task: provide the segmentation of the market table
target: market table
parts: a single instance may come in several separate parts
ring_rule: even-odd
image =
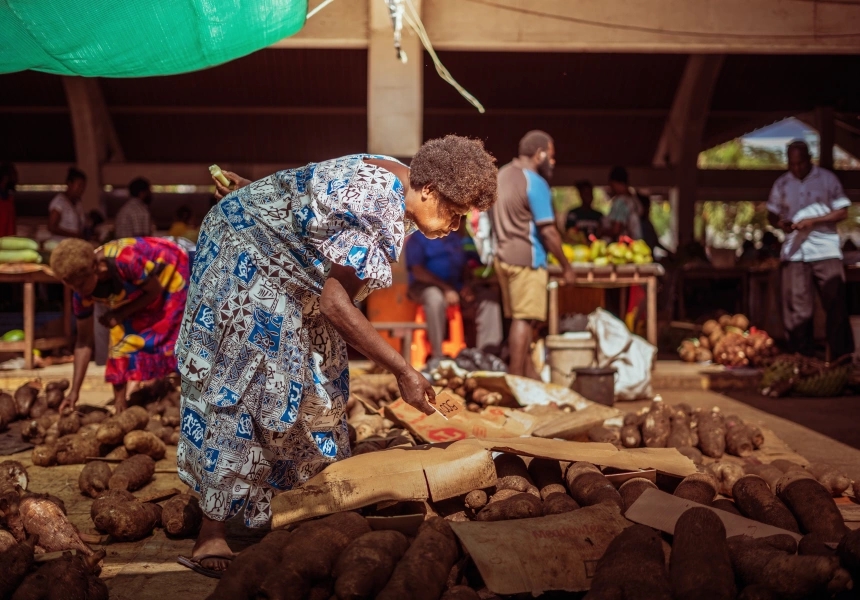
[[[5,264],[0,266],[0,283],[23,285],[23,292],[24,340],[16,342],[0,342],[0,352],[24,352],[25,369],[33,369],[33,350],[47,350],[61,348],[70,345],[72,334],[71,311],[71,290],[64,285],[64,305],[63,311],[64,329],[65,336],[35,339],[35,284],[40,283],[63,285],[48,267],[36,264]]]
[[[572,263],[572,267],[576,276],[574,287],[580,287],[610,289],[619,288],[625,290],[633,286],[646,285],[646,339],[653,345],[657,346],[657,278],[665,274],[663,267],[657,263],[598,266],[588,263]],[[550,281],[548,287],[548,319],[549,335],[559,334],[558,287],[566,282],[560,278],[561,270],[559,266],[549,266]]]

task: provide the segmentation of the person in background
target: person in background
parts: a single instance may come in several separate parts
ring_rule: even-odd
[[[49,216],[48,229],[53,235],[52,239],[58,241],[68,238],[82,238],[85,225],[85,218],[81,204],[81,199],[86,187],[87,182],[86,175],[81,171],[73,167],[68,170],[66,181],[66,190],[56,195],[49,204]]]
[[[17,184],[18,176],[17,171],[12,163],[5,162],[0,164],[0,237],[12,236],[16,236],[15,190]]]
[[[650,218],[651,200],[650,196],[647,194],[638,193],[637,198],[642,211],[642,215],[640,220],[641,238],[649,247],[653,251],[659,248],[669,256],[673,253],[660,243],[658,234]]]
[[[115,405],[118,412],[126,409],[127,397],[143,382],[169,375],[177,371],[177,358],[174,350],[181,326],[186,301],[190,271],[188,256],[179,246],[165,239],[147,237],[115,240],[95,249],[85,240],[69,239],[60,243],[51,255],[50,267],[60,280],[74,290],[73,311],[77,320],[78,337],[75,346],[73,383],[60,411],[67,406],[74,408],[92,356],[94,305],[104,305],[109,309],[97,319],[110,330],[110,350],[104,378],[114,387]]]
[[[615,240],[620,236],[625,235],[635,240],[642,239],[642,221],[643,209],[638,200],[630,191],[628,173],[624,167],[617,166],[611,170],[609,178],[609,188],[612,195],[610,211],[607,218],[608,226],[608,235]]]
[[[495,267],[501,289],[505,316],[512,319],[508,340],[510,355],[509,373],[539,379],[529,352],[538,326],[547,319],[547,250],[557,258],[562,266],[562,277],[571,284],[576,278],[573,270],[563,254],[561,236],[556,226],[548,180],[551,176],[555,163],[555,147],[552,139],[546,132],[535,130],[527,133],[520,141],[518,157],[498,171],[498,201],[492,210],[493,228],[497,240]]]
[[[737,264],[741,266],[753,264],[759,260],[760,256],[755,246],[755,243],[751,240],[745,240],[742,246],[742,251],[741,255],[738,259]]]
[[[575,184],[582,202],[581,206],[570,211],[566,217],[565,230],[571,239],[575,239],[577,243],[588,244],[590,236],[599,237],[602,221],[605,215],[592,208],[593,198],[593,187],[590,181],[580,181]]]
[[[778,258],[781,256],[781,244],[777,236],[771,231],[766,231],[763,235],[761,240],[762,244],[761,248],[759,249],[760,257],[762,260]]]
[[[813,351],[813,319],[814,305],[813,288],[817,289],[826,317],[826,335],[832,361],[853,352],[854,348],[847,308],[844,270],[837,223],[847,218],[850,202],[836,176],[829,170],[813,165],[807,143],[796,140],[787,147],[788,171],[777,179],[773,186],[767,206],[770,224],[783,230],[787,234],[781,251],[783,315],[790,351],[811,355]]]
[[[199,230],[194,227],[193,216],[193,212],[189,206],[183,205],[177,209],[174,222],[172,224],[167,236],[178,238],[183,238],[195,243],[197,242]]]
[[[142,178],[136,178],[128,185],[129,199],[125,202],[116,215],[114,232],[116,239],[143,237],[154,235],[154,228],[149,207],[152,200],[152,195],[149,182]]]
[[[496,351],[502,339],[501,316],[497,299],[490,294],[484,285],[476,289],[470,285],[471,277],[462,233],[463,227],[462,223],[458,231],[446,237],[430,239],[419,232],[410,237],[406,244],[406,263],[409,275],[409,296],[412,301],[421,304],[424,308],[432,358],[443,358],[442,343],[445,338],[448,306],[464,305],[463,313],[474,308],[477,334],[476,347],[483,351]]]

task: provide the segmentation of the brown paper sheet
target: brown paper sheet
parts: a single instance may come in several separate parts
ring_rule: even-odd
[[[703,505],[671,495],[655,489],[647,489],[627,511],[625,516],[628,520],[648,526],[670,534],[674,534],[675,525],[679,517],[688,509],[694,507],[704,507]],[[715,512],[723,522],[726,529],[727,538],[739,535],[746,535],[756,538],[780,534],[790,535],[799,541],[802,536],[798,534],[724,511],[705,506]]]
[[[310,518],[359,508],[387,500],[443,500],[480,488],[489,487],[495,483],[496,475],[490,452],[479,446],[461,446],[451,445],[446,448],[429,446],[391,449],[357,456],[334,463],[300,487],[275,496],[272,501],[273,527],[280,527]]]
[[[601,404],[593,403],[581,409],[570,413],[561,413],[543,418],[531,434],[537,437],[555,439],[574,440],[580,437],[587,438],[587,432],[592,428],[603,424],[605,420],[615,417],[620,414],[618,410]]]
[[[558,515],[508,521],[451,523],[452,528],[476,564],[488,588],[496,594],[540,593],[551,590],[576,592],[589,589],[596,565],[611,541],[630,523],[623,518],[616,506],[598,505]]]

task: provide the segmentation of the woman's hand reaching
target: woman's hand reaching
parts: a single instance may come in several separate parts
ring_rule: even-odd
[[[411,367],[407,366],[406,369],[397,375],[397,381],[401,394],[404,401],[426,414],[433,414],[435,410],[428,400],[435,401],[435,393],[429,381],[420,373]]]
[[[235,190],[246,186],[252,182],[250,180],[243,178],[232,172],[224,170],[221,172],[231,183],[229,188],[222,185],[218,180],[213,177],[213,179],[216,189],[215,197],[220,201],[225,196]]]

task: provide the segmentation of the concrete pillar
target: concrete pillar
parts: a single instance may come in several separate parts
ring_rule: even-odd
[[[406,65],[398,60],[393,43],[393,28],[386,2],[382,0],[367,0],[369,4],[368,87],[368,150],[372,153],[384,154],[400,158],[410,158],[419,148],[423,140],[422,130],[423,120],[423,53],[421,43],[417,35],[403,22],[401,49],[408,55]],[[420,11],[422,2],[413,0],[413,5]]]
[[[833,107],[818,107],[816,110],[816,119],[820,140],[820,147],[819,166],[832,170],[834,165],[835,121],[835,115]]]

